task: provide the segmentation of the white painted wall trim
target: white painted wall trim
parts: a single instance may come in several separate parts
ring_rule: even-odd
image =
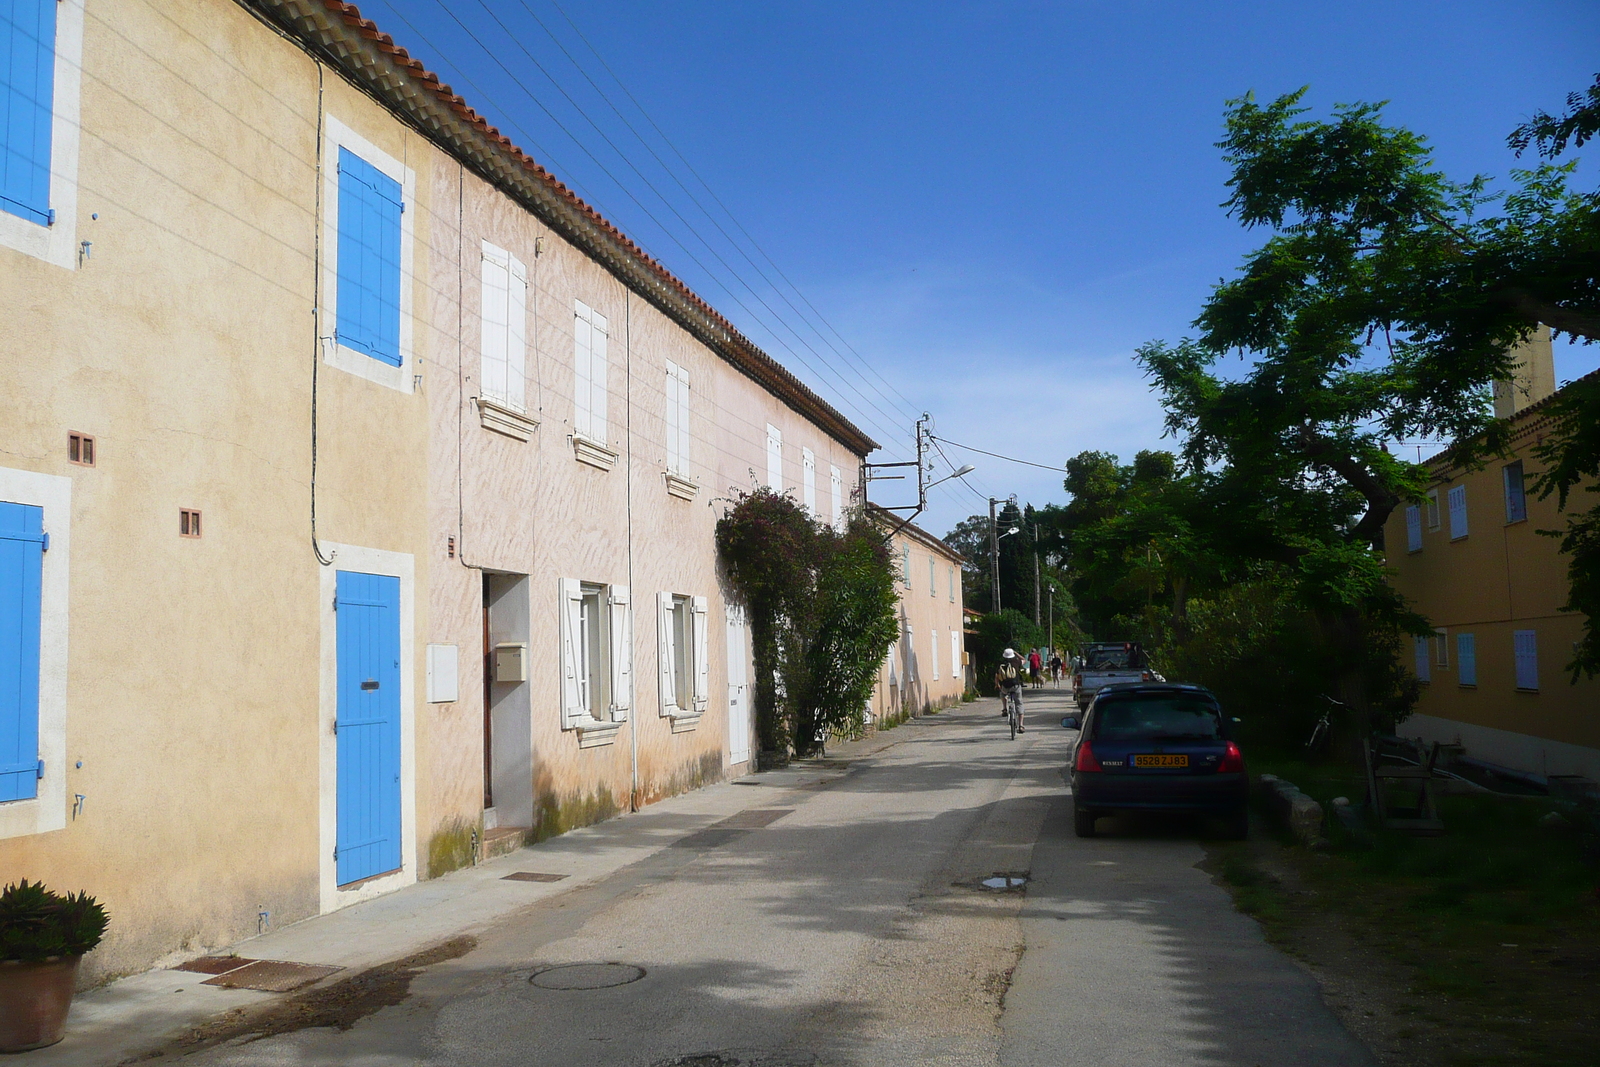
[[[50,536],[49,549],[42,557],[39,711],[39,755],[45,762],[45,772],[34,799],[0,803],[0,839],[63,830],[68,820],[68,766],[66,745],[70,534],[72,480],[68,478],[0,467],[0,501],[37,506],[43,508],[43,530]],[[99,801],[114,803],[112,798],[102,796]]]
[[[1510,731],[1421,714],[1414,714],[1399,724],[1398,736],[1421,739],[1424,743],[1461,744],[1469,757],[1541,777],[1552,775],[1581,775],[1600,780],[1600,749],[1566,743]]]
[[[320,545],[333,559],[332,565],[319,567],[320,662],[319,679],[319,909],[324,914],[392,891],[417,881],[415,736],[415,571],[413,555],[324,541]],[[399,872],[367,881],[355,889],[339,890],[334,853],[337,841],[337,740],[334,730],[337,708],[337,617],[334,607],[338,571],[342,570],[398,577],[400,581],[401,725],[400,747],[402,868]]]
[[[57,20],[52,127],[50,206],[55,212],[55,224],[46,226],[0,210],[0,244],[67,270],[76,269],[78,261],[77,214],[80,137],[81,62],[85,0],[60,0],[57,6]]]
[[[322,269],[319,324],[324,362],[348,373],[407,394],[414,391],[414,375],[420,372],[413,349],[414,328],[413,313],[415,280],[413,270],[415,199],[415,171],[382,151],[331,114],[324,117],[322,213],[323,223],[321,259]],[[401,214],[400,365],[396,368],[364,353],[335,343],[337,310],[339,180],[337,165],[339,148],[345,147],[401,185],[404,208]]]

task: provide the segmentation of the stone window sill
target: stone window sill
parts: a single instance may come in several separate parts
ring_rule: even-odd
[[[697,496],[700,487],[696,482],[667,470],[663,475],[668,495],[688,501],[692,500]]]
[[[580,749],[601,747],[614,743],[623,725],[621,721],[605,722],[594,719],[579,723],[576,727]]]
[[[614,470],[620,453],[610,449],[603,444],[591,440],[581,435],[575,434],[571,436],[576,460],[606,471]]]
[[[480,396],[477,400],[481,424],[484,428],[524,442],[529,440],[538,427],[538,421],[526,413],[518,410],[500,401]]]

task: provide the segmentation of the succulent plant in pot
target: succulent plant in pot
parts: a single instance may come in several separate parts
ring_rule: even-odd
[[[105,908],[86,893],[60,895],[25,879],[0,889],[0,1052],[19,1052],[54,1044],[62,1039],[80,959],[100,942],[109,920]]]

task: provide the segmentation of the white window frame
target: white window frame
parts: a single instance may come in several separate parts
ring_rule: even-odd
[[[414,317],[414,210],[405,210],[415,203],[415,172],[359,134],[330,113],[324,116],[321,276],[318,323],[324,362],[345,372],[408,395],[415,391]],[[400,217],[400,279],[399,366],[394,366],[337,342],[339,175],[337,163],[340,148],[345,148],[401,186],[403,207]]]
[[[661,716],[673,718],[696,717],[705,713],[709,703],[708,597],[661,591],[657,597],[658,637],[658,691]],[[687,706],[680,699],[680,695],[688,698]],[[683,643],[678,642],[681,627]]]
[[[574,299],[573,321],[574,356],[573,425],[575,438],[605,448],[608,443],[608,354],[609,322],[607,317],[581,300]]]
[[[1502,483],[1507,525],[1523,522],[1527,520],[1527,504],[1526,481],[1522,460],[1517,460],[1502,467]],[[1520,515],[1513,515],[1512,500],[1513,472],[1515,472],[1516,499],[1521,511]]]
[[[51,169],[49,205],[55,214],[53,223],[45,225],[0,210],[0,245],[69,271],[81,266],[77,232],[80,137],[81,63],[86,0],[61,0],[57,3],[51,131]]]
[[[480,307],[481,337],[479,383],[481,399],[503,406],[518,414],[526,413],[527,306],[528,274],[526,265],[510,251],[483,240],[480,267]]]
[[[1449,642],[1447,629],[1439,626],[1435,629],[1434,648],[1434,666],[1447,670],[1450,666]]]
[[[1441,527],[1441,511],[1439,495],[1439,490],[1435,488],[1428,491],[1425,498],[1426,502],[1426,526],[1429,531],[1438,531]]]
[[[845,525],[843,498],[842,473],[839,467],[830,464],[830,490],[832,513],[831,517],[836,530],[843,532]]]
[[[814,452],[808,447],[802,447],[802,502],[807,511],[811,516],[815,517],[817,513],[816,506],[816,460]]]
[[[1513,630],[1513,647],[1516,690],[1526,692],[1539,692],[1539,684],[1537,630]]]
[[[41,562],[38,723],[38,758],[45,762],[35,797],[0,803],[0,839],[64,830],[67,824],[67,691],[69,616],[69,568],[71,553],[72,482],[71,478],[0,467],[0,500],[42,508],[42,528],[50,540]]]
[[[1462,540],[1469,534],[1466,495],[1466,488],[1465,484],[1452,487],[1448,490],[1447,497],[1451,541]]]
[[[765,426],[766,434],[766,478],[765,485],[777,493],[783,493],[782,462],[783,441],[782,430],[769,423]]]

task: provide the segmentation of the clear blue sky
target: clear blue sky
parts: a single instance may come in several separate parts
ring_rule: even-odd
[[[878,460],[907,458],[914,412],[927,409],[948,439],[1053,465],[1090,447],[1123,455],[1160,444],[1160,411],[1130,357],[1141,342],[1182,337],[1210,287],[1259,241],[1222,214],[1225,174],[1216,149],[1224,100],[1251,90],[1268,97],[1308,84],[1315,109],[1357,100],[1389,100],[1388,117],[1428,135],[1448,173],[1504,175],[1512,163],[1503,138],[1534,109],[1553,109],[1600,70],[1600,5],[1589,0],[1291,3],[803,3],[474,0],[441,0],[372,0],[361,9],[747,332],[886,445]],[[695,206],[563,54],[557,38],[774,282],[778,278],[607,76],[584,37],[751,236],[863,359],[823,343]],[[940,486],[921,524],[940,534],[995,494],[1042,503],[1063,498],[1059,474],[950,450],[952,461],[977,463],[973,492]],[[1600,365],[1600,347],[1558,350],[1557,379],[1571,379]]]

